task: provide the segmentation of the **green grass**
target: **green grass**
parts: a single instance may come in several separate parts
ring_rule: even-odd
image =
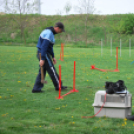
[[[133,83],[134,77],[133,73],[134,63],[132,65],[130,64],[133,60],[134,50],[132,49],[131,57],[129,57],[129,49],[122,49],[121,58],[119,52],[119,68],[120,72],[100,72],[96,70],[91,70],[90,66],[94,64],[97,68],[108,69],[116,69],[116,61],[115,57],[116,51],[114,47],[112,55],[111,57],[110,49],[103,49],[103,53],[101,57],[101,52],[100,48],[75,48],[65,47],[64,57],[64,61],[58,60],[60,56],[60,48],[54,48],[57,60],[56,68],[58,72],[59,63],[61,65],[62,71],[62,77],[63,85],[68,85],[68,90],[61,93],[64,94],[70,91],[73,87],[73,64],[76,60],[76,88],[80,92],[68,95],[61,100],[56,99],[55,97],[58,97],[58,92],[55,91],[51,81],[48,75],[47,75],[46,79],[49,83],[42,88],[46,93],[39,94],[35,94],[31,93],[32,88],[39,69],[38,62],[36,58],[36,48],[30,47],[20,47],[0,46],[0,134],[57,134],[91,134],[98,134],[102,133],[107,134],[112,134],[117,133],[122,134],[131,133],[133,132],[134,124],[132,121],[126,121],[122,119],[116,119],[103,117],[101,118],[96,117],[94,118],[83,119],[82,116],[90,116],[94,115],[94,109],[92,105],[94,101],[95,93],[99,90],[104,90],[104,86],[106,81],[112,81],[114,82],[120,79],[125,81],[126,86],[131,94],[134,95],[134,90]],[[133,104],[132,107],[132,114],[134,114],[133,109]],[[132,97],[132,104],[134,100]]]

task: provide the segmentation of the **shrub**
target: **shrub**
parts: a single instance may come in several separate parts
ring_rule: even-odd
[[[124,21],[124,29],[126,34],[132,34],[134,29],[133,30],[134,26],[134,15],[132,14],[128,14],[125,20]]]
[[[134,30],[134,14],[128,14],[124,16],[119,22],[119,23],[116,24],[118,25],[114,24],[117,26],[113,26],[113,30],[118,33],[129,34],[133,34]]]

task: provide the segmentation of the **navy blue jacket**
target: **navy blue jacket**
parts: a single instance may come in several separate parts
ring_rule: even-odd
[[[54,55],[53,46],[55,42],[54,34],[55,36],[56,32],[55,32],[53,27],[49,27],[47,28],[41,32],[41,33],[39,37],[37,46],[38,50],[41,54],[41,59],[44,60],[45,60],[46,54],[49,53],[54,59]]]

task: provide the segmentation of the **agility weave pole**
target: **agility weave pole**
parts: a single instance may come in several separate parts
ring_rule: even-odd
[[[95,65],[91,65],[91,69],[98,70],[104,72],[119,72],[118,65],[118,47],[116,47],[116,69],[112,70],[108,69],[100,69],[95,67]]]
[[[73,89],[71,90],[67,93],[61,96],[63,97],[71,93],[75,92],[79,92],[75,87],[75,72],[76,62],[74,60],[74,68],[73,81]]]
[[[74,60],[74,68],[73,81],[73,89],[70,91],[75,92],[79,92],[75,87],[75,74],[76,66],[76,62]]]
[[[60,59],[58,60],[64,61],[64,45],[65,44],[61,43],[61,47],[60,54]]]
[[[61,65],[59,65],[59,97],[55,97],[58,99],[62,99],[63,97],[61,95]]]
[[[64,96],[66,96],[71,93],[78,92],[79,92],[75,87],[75,70],[76,62],[74,60],[74,67],[73,80],[73,89],[71,90],[67,93],[61,96],[61,66],[59,66],[59,79],[60,81],[59,84],[60,82],[59,87],[59,97],[56,99],[63,99]]]

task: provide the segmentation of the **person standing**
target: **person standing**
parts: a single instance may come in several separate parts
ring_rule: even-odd
[[[41,33],[38,40],[37,47],[38,51],[37,49],[37,57],[40,61],[40,67],[43,67],[44,74],[44,78],[46,75],[46,71],[47,71],[52,81],[56,91],[60,90],[59,89],[59,76],[54,66],[54,64],[58,63],[57,62],[56,59],[54,55],[53,46],[55,42],[55,37],[54,39],[55,34],[59,34],[60,33],[65,32],[64,26],[62,22],[57,22],[54,27],[48,27],[44,30]],[[36,78],[34,86],[32,90],[32,93],[41,93],[43,92],[42,89],[44,85],[44,84],[41,83],[41,69],[39,69],[39,72]],[[61,90],[63,90],[67,88],[67,87],[62,85],[62,81],[61,84]],[[40,58],[39,53],[41,53],[41,61]]]

